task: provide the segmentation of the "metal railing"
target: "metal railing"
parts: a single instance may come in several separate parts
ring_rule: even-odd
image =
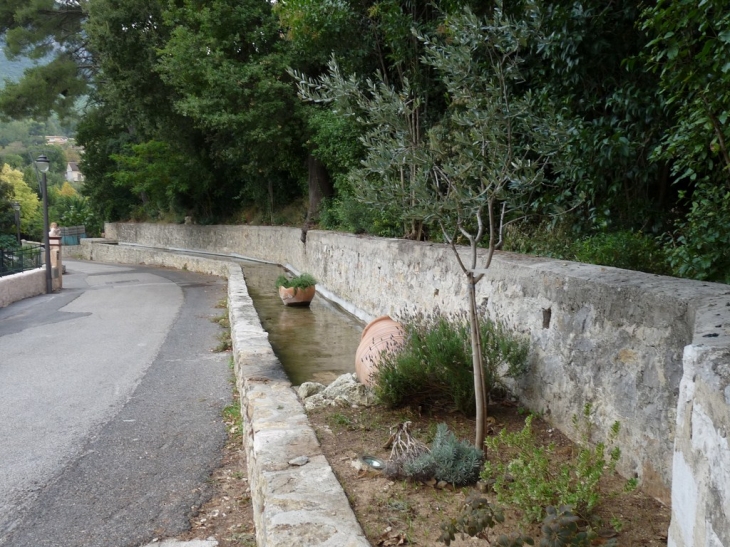
[[[33,245],[31,246],[23,246],[22,248],[10,250],[6,249],[0,249],[0,277],[23,272],[24,271],[39,268],[43,265],[42,256],[42,245]]]

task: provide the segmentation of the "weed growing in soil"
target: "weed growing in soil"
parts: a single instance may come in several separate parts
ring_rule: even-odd
[[[340,413],[337,413],[330,416],[329,420],[332,424],[347,427],[351,427],[352,423],[350,419],[346,416]]]
[[[229,435],[233,438],[238,441],[242,439],[242,433],[243,427],[240,403],[239,399],[237,397],[233,402],[225,407],[222,412],[224,422],[228,430]]]
[[[211,321],[219,325],[223,330],[217,337],[218,343],[213,350],[215,352],[222,352],[232,350],[232,342],[230,328],[230,323],[227,300],[223,299],[217,303],[216,307],[224,310],[221,314],[212,318]]]
[[[494,539],[499,547],[522,547],[526,545],[535,546],[535,540],[531,537],[516,533],[500,535],[496,538],[490,538],[490,530],[505,521],[503,512],[499,509],[492,506],[486,498],[479,496],[468,499],[459,516],[441,526],[442,533],[438,540],[448,546],[458,534],[481,538],[487,540],[491,544]],[[599,536],[589,527],[582,529],[579,525],[581,518],[572,513],[570,506],[562,506],[558,508],[548,506],[542,523],[540,547],[590,547]],[[612,539],[602,544],[608,547],[617,547],[617,540]]]
[[[528,416],[521,431],[509,433],[504,430],[486,441],[489,457],[481,473],[482,480],[492,482],[498,501],[515,505],[523,511],[526,520],[538,522],[544,515],[544,508],[551,506],[568,506],[584,519],[588,519],[600,500],[598,484],[606,471],[613,473],[621,451],[616,447],[610,451],[606,461],[606,445],[600,442],[594,447],[588,446],[591,406],[585,405],[582,420],[574,416],[574,424],[582,426],[583,445],[567,462],[554,466],[554,445],[540,446],[532,432],[532,416]],[[617,421],[613,426],[609,438],[609,443],[614,443],[620,428]]]

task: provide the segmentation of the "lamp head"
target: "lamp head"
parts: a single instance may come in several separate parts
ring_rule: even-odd
[[[40,172],[45,173],[49,170],[50,164],[50,162],[46,156],[42,154],[35,161],[36,165]]]

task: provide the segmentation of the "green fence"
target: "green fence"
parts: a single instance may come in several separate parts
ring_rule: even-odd
[[[0,277],[18,273],[28,270],[39,268],[42,264],[41,253],[42,255],[42,246],[37,245],[25,246],[23,248],[10,250],[4,249],[0,249]]]
[[[81,225],[82,226],[61,227],[61,241],[62,245],[66,246],[73,245],[80,245],[80,239],[86,237],[85,230],[85,226]]]

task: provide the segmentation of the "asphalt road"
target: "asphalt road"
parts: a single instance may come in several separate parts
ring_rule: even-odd
[[[206,479],[217,464],[226,435],[220,412],[231,400],[229,355],[211,352],[221,328],[210,320],[222,312],[214,306],[225,297],[225,280],[182,271],[68,261],[63,291],[28,299],[0,309],[0,547],[137,547],[157,537],[173,536],[186,529],[190,513],[207,496]]]

